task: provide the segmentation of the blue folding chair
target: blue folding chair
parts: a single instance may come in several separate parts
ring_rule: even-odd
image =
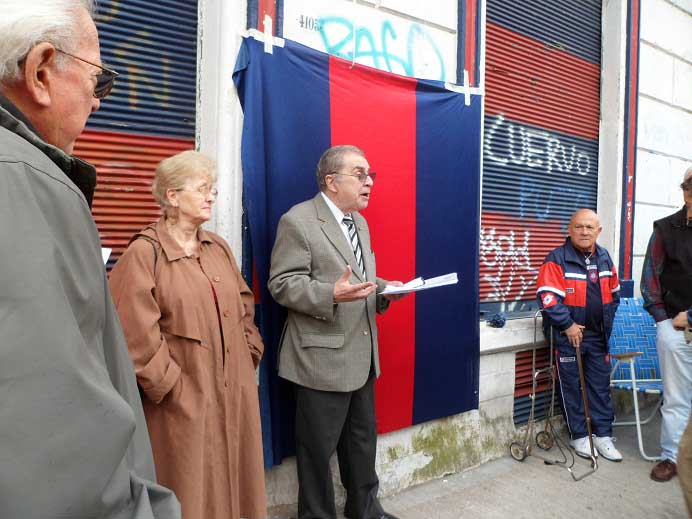
[[[612,426],[636,426],[640,453],[645,460],[658,461],[660,457],[646,455],[643,445],[641,426],[649,423],[663,403],[663,389],[656,347],[656,323],[643,307],[642,300],[635,298],[623,298],[617,311],[609,346],[612,366],[610,387],[631,391],[635,417],[635,421],[614,422]],[[659,397],[650,415],[643,421],[639,415],[638,393],[658,394]]]

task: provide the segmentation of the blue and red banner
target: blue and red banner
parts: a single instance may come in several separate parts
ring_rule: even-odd
[[[244,199],[256,277],[255,293],[259,295],[259,320],[267,351],[259,374],[266,464],[271,466],[293,452],[292,387],[276,375],[276,353],[285,313],[271,298],[266,287],[277,224],[282,214],[295,204],[314,196],[317,191],[315,172],[319,156],[333,144],[353,144],[364,150],[373,171],[378,173],[369,207],[363,214],[368,219],[380,277],[407,281],[417,276],[430,277],[454,271],[459,273],[460,284],[407,296],[378,319],[382,374],[376,386],[376,408],[379,433],[478,408],[479,333],[478,282],[480,142],[481,98],[474,95],[466,106],[464,95],[447,90],[442,83],[399,76],[351,63],[287,40],[284,47],[274,47],[272,55],[264,52],[264,43],[246,37],[240,51],[234,77],[245,115],[242,142]]]

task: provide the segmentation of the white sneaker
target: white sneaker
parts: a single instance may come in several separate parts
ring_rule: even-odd
[[[595,448],[605,459],[616,462],[622,461],[622,456],[620,452],[616,449],[613,443],[613,439],[609,436],[603,437],[594,436],[593,439]]]
[[[591,458],[591,449],[588,436],[572,440],[571,440],[570,444],[573,449],[577,455],[584,458],[589,459]],[[594,457],[598,457],[598,453],[594,447]],[[595,441],[594,446],[595,448]]]

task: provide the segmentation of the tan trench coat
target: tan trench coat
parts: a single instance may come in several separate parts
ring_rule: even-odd
[[[263,352],[263,344],[254,323],[254,300],[238,269],[228,245],[218,235],[199,229],[198,234],[201,243],[199,258],[188,257],[167,230],[163,218],[139,233],[120,259],[110,275],[110,287],[123,326],[140,387],[153,450],[158,482],[174,491],[182,503],[183,519],[261,519],[266,517],[266,505],[258,395],[254,372]],[[218,299],[217,307],[212,286]]]

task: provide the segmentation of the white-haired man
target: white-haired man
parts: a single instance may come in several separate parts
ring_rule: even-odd
[[[71,156],[74,144],[90,115],[109,92],[116,74],[101,65],[98,35],[92,18],[93,0],[0,0],[0,211],[0,379],[0,518],[72,517],[78,518],[180,518],[179,503],[170,491],[156,484],[149,440],[132,367],[108,288],[101,258],[99,237],[89,210],[97,178],[94,167]]]
[[[690,417],[692,394],[692,348],[686,342],[683,330],[688,322],[688,311],[692,306],[692,167],[686,171],[681,186],[685,205],[677,212],[654,222],[654,229],[649,242],[642,271],[641,290],[647,311],[653,316],[657,324],[657,348],[664,391],[660,439],[661,447],[661,461],[655,465],[650,474],[651,479],[660,482],[670,481],[676,474],[679,442]]]

